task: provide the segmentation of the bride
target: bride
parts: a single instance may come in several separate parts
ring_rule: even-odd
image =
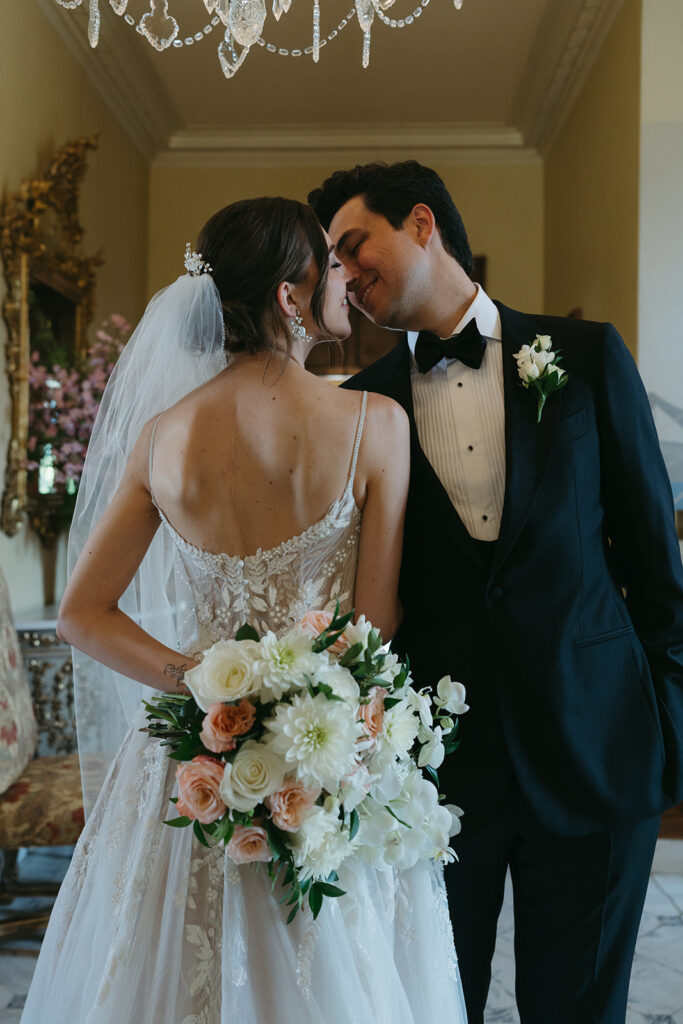
[[[465,1017],[441,873],[426,860],[407,871],[376,870],[349,856],[342,868],[345,897],[327,902],[315,923],[307,910],[286,926],[286,909],[278,905],[265,872],[234,864],[221,848],[205,849],[188,829],[170,829],[176,765],[145,731],[140,701],[149,691],[186,692],[183,679],[199,652],[248,621],[260,631],[287,629],[311,608],[363,612],[388,639],[398,626],[397,588],[408,477],[408,421],[402,409],[387,398],[336,389],[303,368],[312,345],[350,334],[345,272],[310,208],[290,199],[266,198],[235,203],[211,217],[186,261],[187,273],[153,299],[112,375],[92,438],[70,539],[71,575],[60,610],[59,633],[75,646],[77,716],[86,803],[92,810],[53,910],[22,1019],[23,1024],[348,1024],[463,1024]]]

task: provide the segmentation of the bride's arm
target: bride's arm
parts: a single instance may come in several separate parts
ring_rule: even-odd
[[[356,617],[363,613],[380,632],[385,642],[392,638],[400,623],[401,612],[398,600],[398,585],[402,548],[403,530],[410,469],[410,444],[408,416],[394,400],[371,393],[368,398],[368,412],[362,440],[357,479],[359,489],[365,484],[355,596]]]
[[[119,673],[166,692],[188,692],[183,683],[184,673],[196,663],[155,640],[118,608],[118,602],[134,576],[159,526],[159,516],[151,500],[146,481],[149,428],[145,428],[137,443],[115,496],[88,539],[70,578],[60,606],[57,631],[61,638]]]

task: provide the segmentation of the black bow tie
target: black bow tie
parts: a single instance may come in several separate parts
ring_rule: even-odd
[[[466,325],[461,332],[447,339],[443,340],[428,331],[421,331],[418,336],[415,349],[415,358],[420,372],[424,374],[430,370],[443,358],[459,360],[469,367],[477,369],[481,366],[486,346],[486,341],[481,335],[477,327],[476,319],[472,318]]]

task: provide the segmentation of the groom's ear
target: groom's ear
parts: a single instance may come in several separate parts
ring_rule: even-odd
[[[409,215],[409,219],[414,232],[417,243],[425,249],[435,234],[438,236],[435,218],[431,208],[425,204],[419,203],[414,206]]]

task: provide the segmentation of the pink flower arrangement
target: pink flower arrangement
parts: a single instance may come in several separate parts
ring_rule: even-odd
[[[43,458],[48,454],[53,474],[51,492],[74,496],[78,487],[91,434],[107,380],[124,346],[130,331],[130,324],[120,314],[111,314],[96,332],[95,340],[79,365],[69,368],[56,364],[49,368],[42,364],[40,351],[33,351],[30,358],[29,379],[30,390],[28,456],[24,466],[31,475],[37,474]]]

